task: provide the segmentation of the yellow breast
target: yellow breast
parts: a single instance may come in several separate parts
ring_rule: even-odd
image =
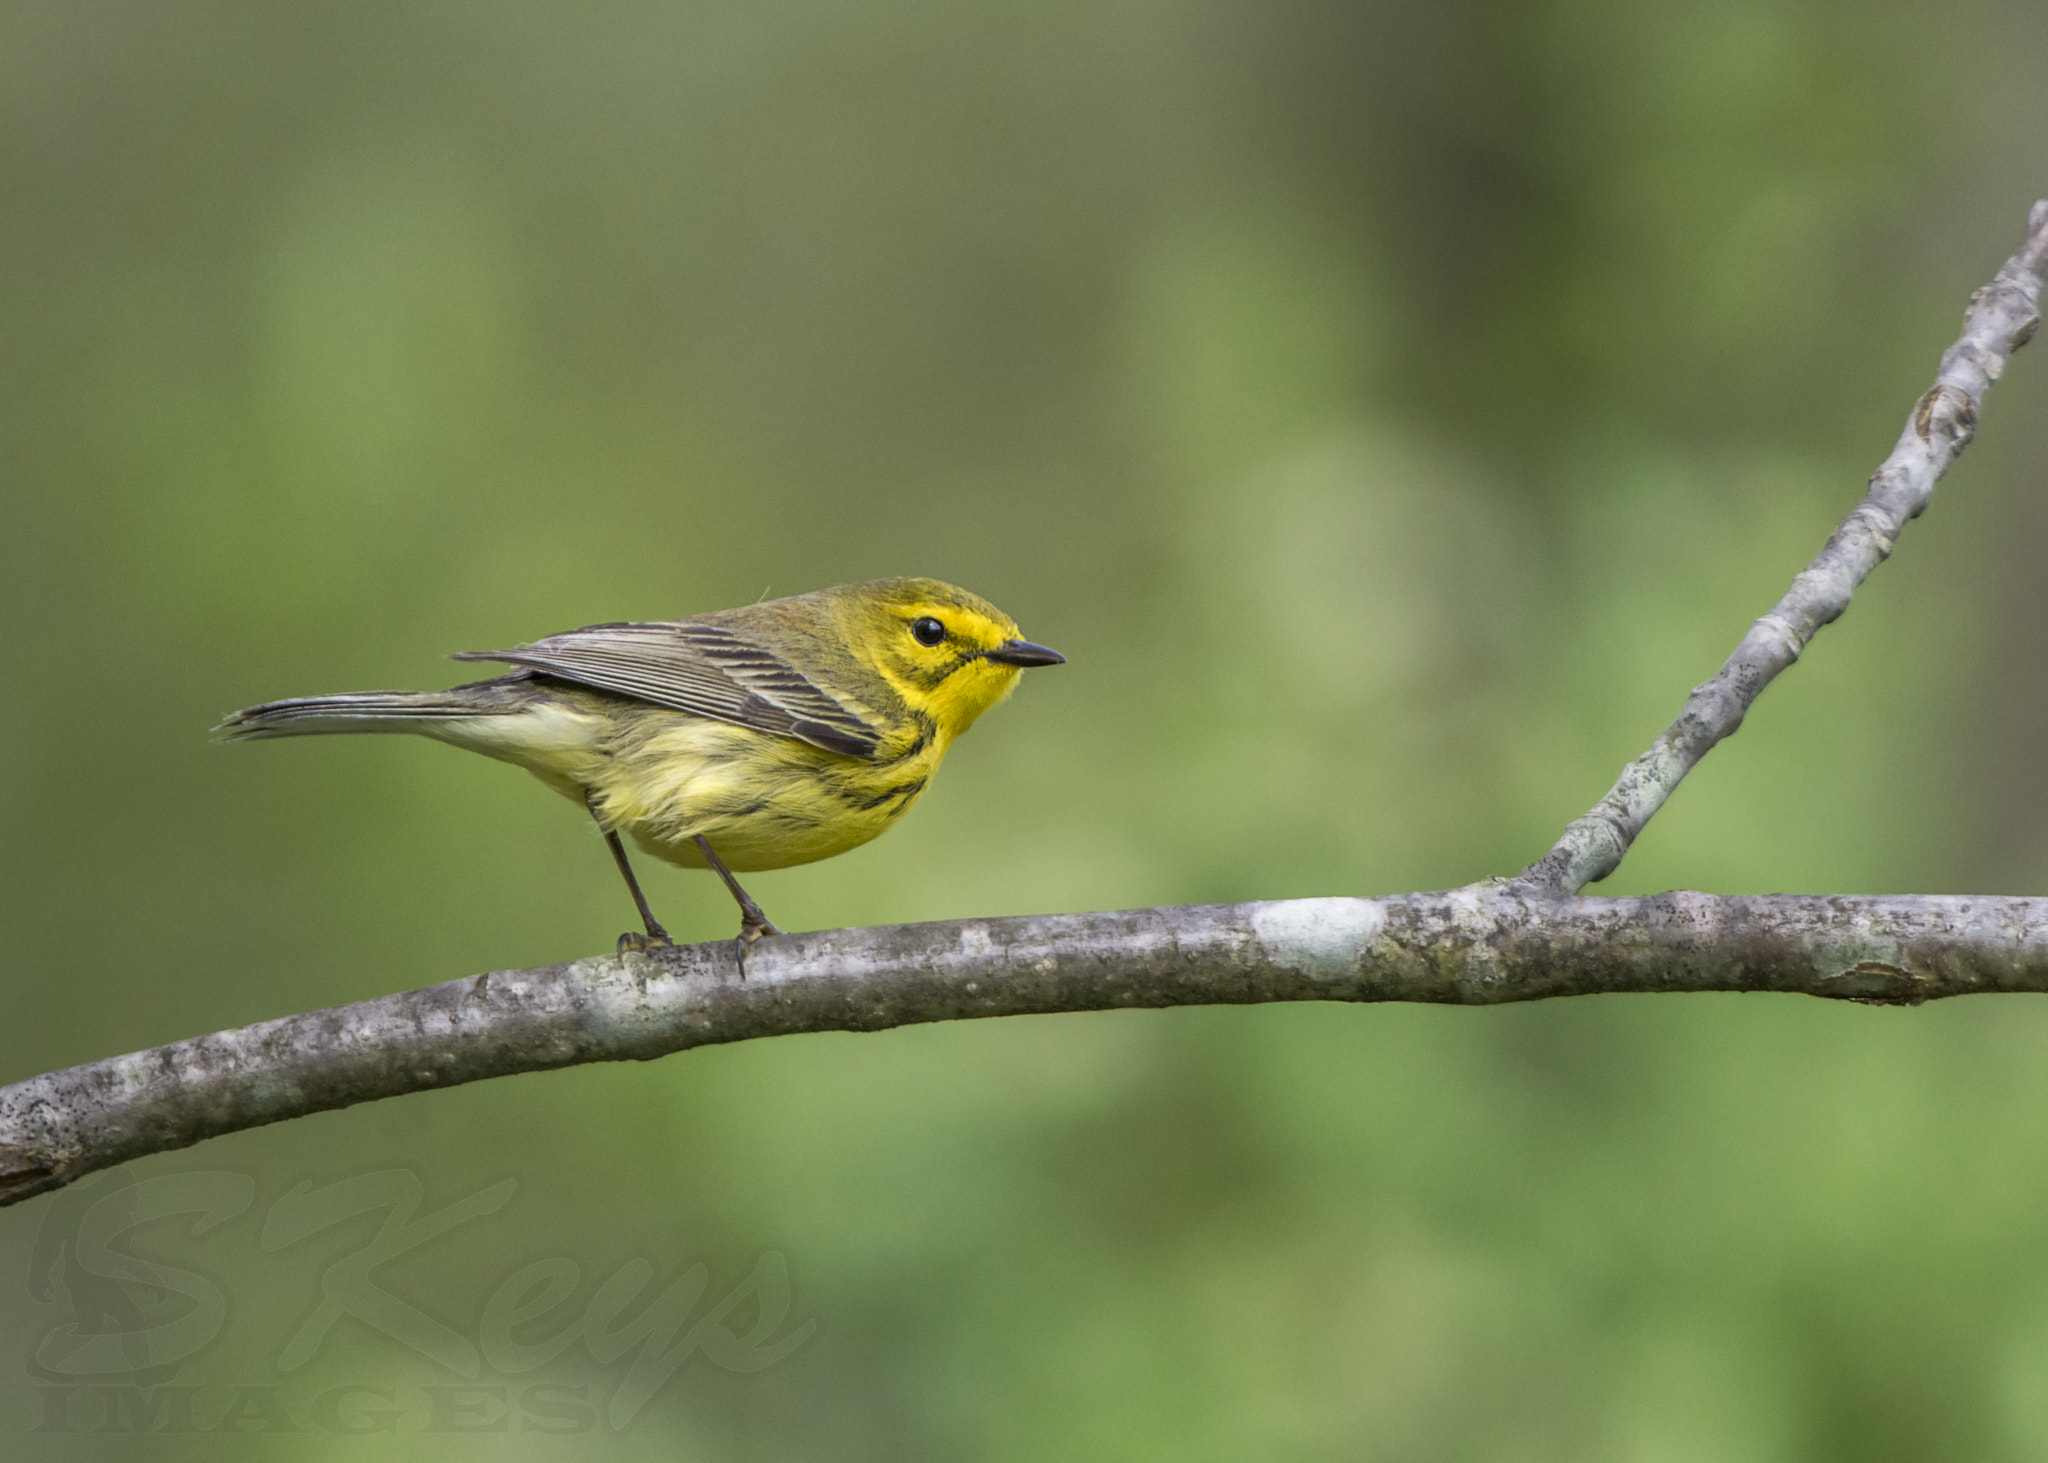
[[[853,849],[879,835],[915,803],[936,771],[946,746],[934,727],[910,728],[900,747],[869,761],[838,756],[805,743],[678,714],[651,712],[615,739],[611,754],[590,779],[598,812],[607,825],[627,833],[646,851],[671,863],[698,868],[707,866],[692,839],[702,834],[728,867],[736,871],[772,869],[810,862]]]

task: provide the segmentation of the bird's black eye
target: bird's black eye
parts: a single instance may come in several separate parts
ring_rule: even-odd
[[[910,628],[913,635],[920,644],[929,647],[934,647],[942,643],[947,637],[946,627],[936,618],[925,616],[912,621]]]

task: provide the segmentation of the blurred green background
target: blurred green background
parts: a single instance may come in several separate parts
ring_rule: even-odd
[[[982,591],[1071,658],[976,728],[913,817],[872,848],[752,884],[785,927],[1441,887],[1519,868],[1643,748],[1848,510],[2048,177],[2048,12],[2032,4],[1139,0],[1123,3],[109,4],[0,4],[0,781],[1,1080],[256,1019],[607,949],[631,911],[589,823],[513,770],[405,738],[210,746],[223,712],[283,695],[461,680],[440,655],[601,620],[670,616],[881,574],[933,574]],[[1488,1011],[1304,1006],[1030,1019],[779,1040],[412,1097],[238,1136],[132,1169],[248,1175],[249,1211],[197,1238],[162,1220],[119,1242],[214,1279],[230,1306],[214,1344],[147,1381],[199,1386],[202,1428],[241,1386],[272,1386],[304,1432],[246,1439],[39,1432],[38,1350],[84,1303],[29,1286],[31,1259],[96,1191],[0,1211],[0,1428],[19,1457],[1554,1460],[2039,1459],[2048,1448],[2048,1012],[2035,997],[1877,1011],[1760,997],[1611,998]],[[2048,875],[2048,591],[2048,361],[2023,354],[1903,552],[1686,786],[1603,890],[2039,892]],[[622,1432],[425,1434],[420,1388],[466,1380],[353,1318],[296,1372],[278,1357],[375,1215],[276,1253],[258,1240],[279,1195],[384,1168],[418,1175],[427,1213],[514,1179],[503,1207],[382,1267],[377,1283],[464,1336],[521,1265],[567,1256],[590,1288],[638,1256],[667,1277],[704,1262],[717,1295],[779,1253],[807,1342],[756,1374],[691,1359]],[[397,1437],[338,1437],[306,1422],[312,1393],[360,1381],[412,1401]],[[680,938],[726,937],[734,916],[713,880],[652,868],[650,896]],[[627,1368],[571,1355],[539,1376],[602,1402]]]

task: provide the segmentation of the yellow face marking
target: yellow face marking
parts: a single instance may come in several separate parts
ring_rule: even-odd
[[[931,718],[941,742],[949,742],[1015,689],[1020,669],[986,660],[987,654],[1021,635],[1015,622],[992,607],[921,597],[906,597],[894,602],[864,608],[859,629],[866,656],[913,712]]]

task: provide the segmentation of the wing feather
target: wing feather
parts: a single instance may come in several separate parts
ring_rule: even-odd
[[[773,652],[719,625],[696,622],[602,624],[553,636],[509,650],[457,653],[454,660],[499,662],[705,718],[798,739],[840,755],[871,758],[881,740],[879,731]]]

